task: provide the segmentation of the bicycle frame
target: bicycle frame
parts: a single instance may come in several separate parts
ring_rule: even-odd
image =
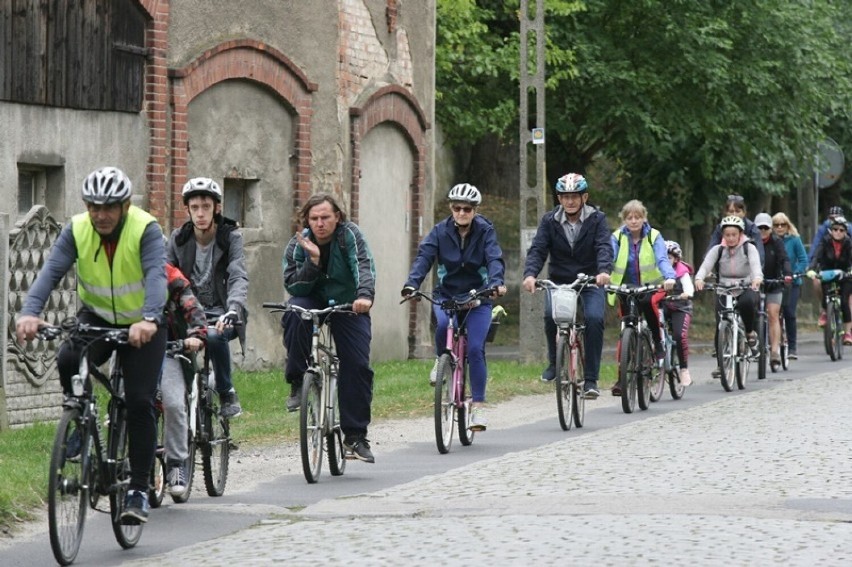
[[[735,291],[752,289],[749,284],[739,283],[734,285],[707,284],[704,289],[716,291],[717,296],[723,297],[723,307],[719,312],[718,332],[716,349],[719,367],[722,371],[721,381],[724,391],[732,391],[735,378],[739,389],[745,389],[750,362],[753,357],[750,349],[746,344],[744,322],[737,308],[738,297],[733,295]],[[731,353],[725,353],[722,347],[724,339],[723,334],[728,325],[732,336],[731,344],[733,349]],[[732,357],[732,366],[725,363],[728,357]],[[726,370],[729,365],[733,375],[729,376]]]

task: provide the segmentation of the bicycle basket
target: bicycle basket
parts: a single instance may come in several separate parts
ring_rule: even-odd
[[[552,317],[555,323],[575,323],[576,311],[578,299],[578,293],[576,289],[562,288],[550,289],[550,293],[552,312]]]

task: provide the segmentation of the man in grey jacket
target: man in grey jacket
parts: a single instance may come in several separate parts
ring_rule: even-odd
[[[247,317],[247,294],[248,282],[242,236],[236,223],[222,215],[222,191],[218,183],[208,178],[199,177],[188,180],[183,189],[182,197],[190,218],[184,225],[172,232],[167,248],[167,259],[189,278],[196,296],[203,307],[209,321],[216,321],[208,328],[207,345],[216,380],[216,389],[220,398],[222,415],[230,418],[239,416],[242,411],[238,396],[233,386],[229,342],[238,335],[243,349],[245,342],[245,324]]]

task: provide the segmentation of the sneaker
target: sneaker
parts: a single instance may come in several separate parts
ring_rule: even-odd
[[[747,339],[748,345],[752,348],[756,347],[758,338],[757,332],[756,331],[752,331],[748,333],[747,334]]]
[[[471,431],[478,432],[485,431],[487,427],[487,420],[484,408],[475,405],[471,410],[471,416],[469,428]]]
[[[66,460],[73,462],[79,462],[81,453],[81,445],[82,443],[80,430],[76,427],[66,440]]]
[[[827,323],[827,316],[825,311],[821,311],[818,321],[818,326],[820,327],[824,327]]]
[[[187,488],[187,483],[183,465],[182,464],[170,465],[167,475],[167,483],[169,487],[169,491],[172,496],[182,496],[185,492]]]
[[[369,463],[374,463],[375,461],[374,457],[370,449],[369,441],[363,434],[350,437],[348,435],[344,440],[343,446],[344,444],[345,455],[347,459],[357,459]]]
[[[788,359],[791,360],[797,360],[798,358],[797,353],[794,351],[790,351],[788,354]]]
[[[846,332],[843,336],[843,344],[846,345],[852,345],[852,333]]]
[[[680,371],[680,382],[684,387],[689,386],[693,383],[688,369],[681,368]]]
[[[722,371],[721,368],[717,367],[711,373],[712,378],[715,379],[721,379],[722,375]]]
[[[290,387],[290,395],[286,401],[286,407],[288,412],[295,412],[299,410],[301,405],[301,385],[291,384]]]
[[[434,387],[436,383],[437,377],[438,366],[439,362],[439,358],[436,358],[433,366],[430,373],[430,385]]]
[[[552,382],[555,378],[555,365],[551,364],[542,372],[541,377],[541,381],[546,382]]]
[[[617,397],[623,396],[622,395],[622,390],[619,384],[617,383],[612,386],[611,391],[612,396]]]
[[[600,391],[595,387],[586,387],[584,390],[584,395],[585,399],[589,400],[593,400],[597,399],[600,395]]]
[[[231,391],[220,395],[220,405],[221,403],[220,416],[227,418],[235,418],[241,415],[242,411],[238,396],[235,391],[231,390]]]
[[[127,525],[136,525],[147,522],[149,513],[149,504],[146,492],[137,490],[129,490],[126,496],[124,509],[121,515],[121,523]]]

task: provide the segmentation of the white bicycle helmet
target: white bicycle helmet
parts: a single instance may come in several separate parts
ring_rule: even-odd
[[[675,241],[671,240],[668,240],[664,243],[666,244],[667,253],[673,255],[674,257],[679,259],[682,258],[682,250],[679,244]]]
[[[86,202],[101,205],[124,202],[131,198],[132,190],[132,184],[123,171],[114,167],[102,167],[89,174],[82,183],[82,199]]]
[[[559,178],[555,186],[556,192],[559,193],[585,193],[588,189],[588,184],[586,180],[582,175],[574,173],[569,173]]]
[[[206,195],[212,197],[217,203],[221,203],[222,199],[222,190],[218,183],[212,179],[204,177],[197,177],[189,180],[184,186],[182,192],[183,204],[187,204],[189,198],[196,196],[202,196]]]
[[[720,228],[723,229],[726,227],[731,226],[738,228],[741,232],[745,232],[745,224],[742,218],[735,215],[730,215],[723,218],[720,223]]]
[[[448,201],[467,202],[475,206],[479,205],[482,199],[481,194],[475,186],[467,183],[463,183],[453,186],[448,195]]]

